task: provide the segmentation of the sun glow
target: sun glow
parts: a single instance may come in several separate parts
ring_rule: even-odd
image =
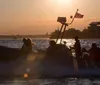
[[[71,5],[72,1],[73,0],[56,0],[59,5]]]

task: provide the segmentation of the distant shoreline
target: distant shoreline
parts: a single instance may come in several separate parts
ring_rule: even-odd
[[[54,37],[50,38],[50,36],[44,35],[0,35],[0,39],[7,39],[11,38],[12,39],[20,39],[25,37],[26,38],[45,38],[52,39],[56,39],[56,37],[52,38]],[[83,38],[79,37],[79,39],[100,39],[100,38],[93,38],[95,37],[91,38]],[[72,37],[68,38],[62,38],[65,39],[74,39],[74,37],[70,38]]]
[[[24,37],[27,38],[50,38],[48,36],[44,35],[0,35],[0,38],[14,38],[12,39],[24,38]]]

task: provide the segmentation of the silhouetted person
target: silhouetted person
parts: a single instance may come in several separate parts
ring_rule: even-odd
[[[56,42],[52,40],[52,41],[49,42],[50,45],[47,49],[47,55],[54,55],[56,50]]]
[[[27,55],[32,52],[32,43],[30,39],[23,38],[23,45],[21,49],[21,55],[25,56],[24,55],[26,56]]]
[[[63,42],[66,47],[66,43],[68,42],[65,41]]]
[[[64,45],[62,45],[62,51],[65,51],[66,52],[66,56],[72,56],[71,50],[66,46],[66,43],[68,42],[64,41]]]
[[[82,55],[81,51],[81,47],[80,42],[77,36],[75,38],[75,43],[74,47],[75,51],[76,59],[79,60],[81,59],[81,55]]]
[[[89,67],[91,63],[90,62],[88,51],[87,52],[86,48],[82,48],[82,59],[85,63],[85,66],[88,67]]]
[[[82,48],[82,59],[86,60],[89,56],[88,51],[87,52],[86,48]]]
[[[75,42],[74,47],[70,47],[71,49],[75,49],[75,56],[78,63],[79,68],[81,66],[81,62],[82,58],[81,57],[82,55],[80,42],[77,36],[75,38]]]
[[[89,51],[90,58],[97,66],[99,64],[100,60],[100,47],[99,49],[95,43],[93,43],[91,49]]]
[[[32,51],[32,42],[30,38],[27,39],[27,40],[28,52],[31,53]]]
[[[23,38],[23,45],[21,49],[21,53],[22,55],[27,54],[28,49],[27,46],[27,39],[25,38]]]

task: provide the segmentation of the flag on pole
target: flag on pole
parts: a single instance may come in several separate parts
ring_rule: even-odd
[[[74,17],[72,16],[70,16],[71,19],[76,18],[83,18],[85,16],[77,12]]]
[[[79,13],[78,12],[79,9],[78,8],[74,16],[75,17],[71,16],[70,17],[72,20],[70,24],[69,22],[69,25],[72,24],[75,18],[79,18],[80,19],[84,17],[85,16]]]
[[[74,17],[75,18],[83,18],[85,16],[79,13],[77,11]]]

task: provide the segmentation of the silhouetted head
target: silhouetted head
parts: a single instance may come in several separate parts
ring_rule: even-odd
[[[55,46],[56,44],[56,42],[52,40],[48,43],[50,43],[50,46]]]
[[[30,45],[32,44],[32,42],[30,38],[27,39],[27,44]]]
[[[94,43],[92,43],[92,48],[96,48],[98,46]]]
[[[27,43],[27,39],[25,38],[23,38],[23,43],[26,44]]]
[[[62,42],[64,43],[65,46],[67,42],[66,41]]]
[[[78,36],[75,36],[75,41],[78,41]]]

